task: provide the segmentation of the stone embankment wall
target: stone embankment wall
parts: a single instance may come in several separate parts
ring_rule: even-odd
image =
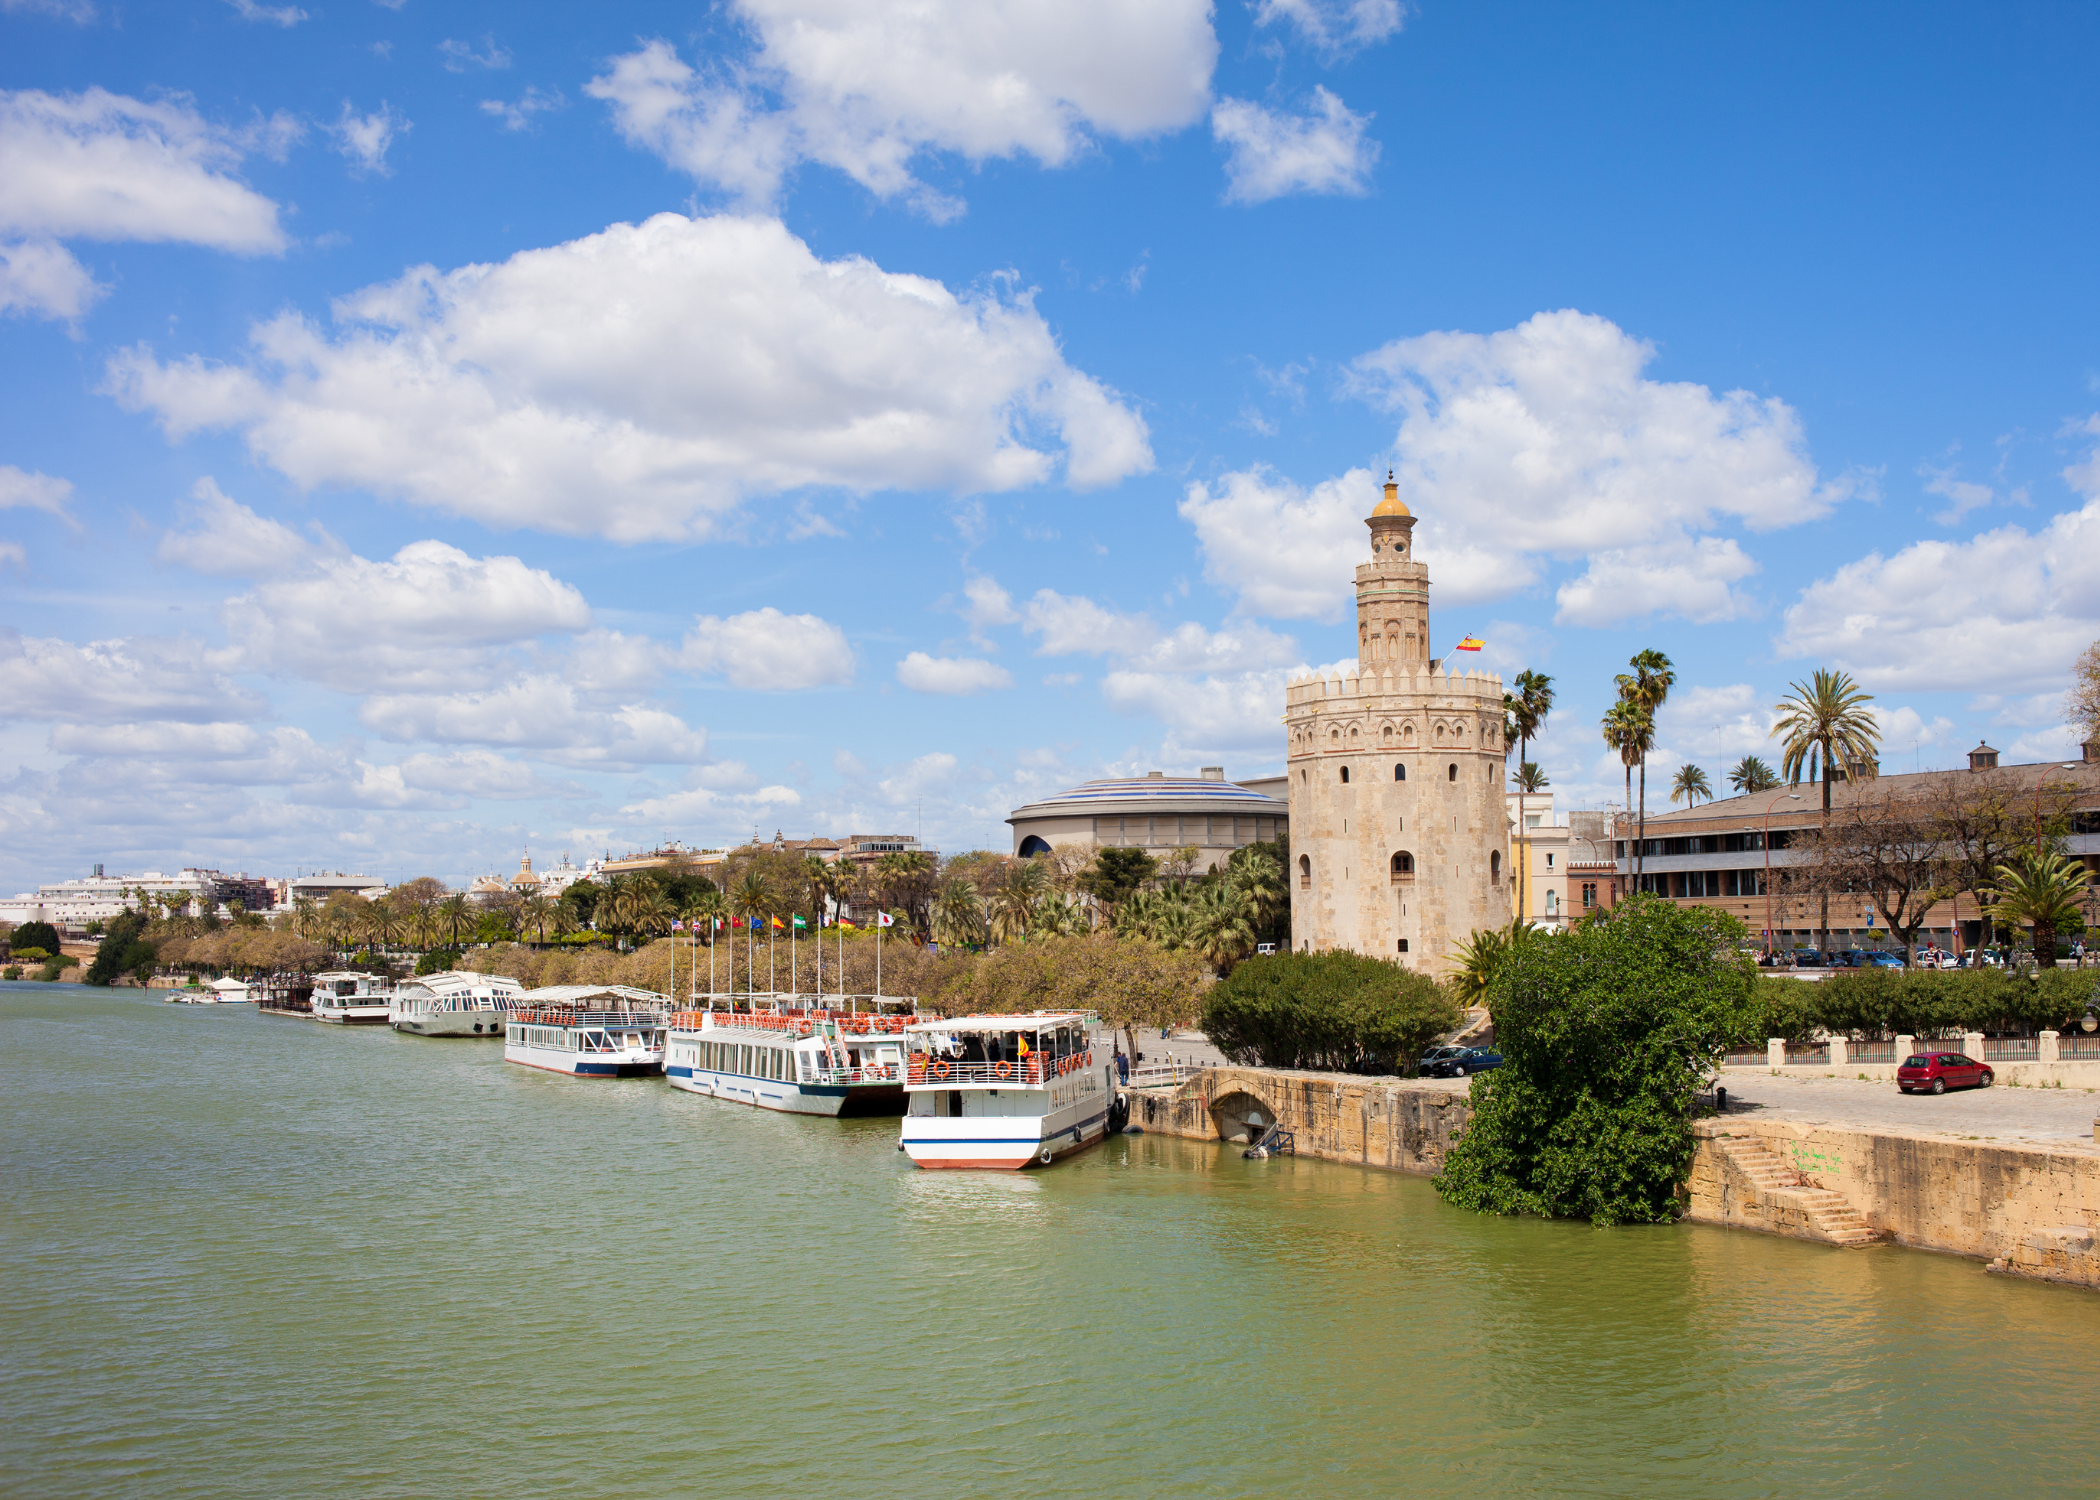
[[[1243,1143],[1275,1122],[1294,1132],[1298,1154],[1367,1166],[1430,1174],[1438,1171],[1455,1134],[1472,1116],[1465,1082],[1410,1080],[1238,1067],[1210,1068],[1174,1090],[1132,1091],[1131,1124],[1149,1131],[1195,1139]]]

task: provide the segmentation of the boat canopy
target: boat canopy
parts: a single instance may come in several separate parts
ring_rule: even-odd
[[[1094,1019],[1092,1011],[1041,1011],[1022,1014],[989,1014],[920,1021],[906,1028],[910,1034],[1004,1034],[1016,1032],[1039,1032],[1073,1026],[1085,1026]]]
[[[671,1006],[670,998],[661,993],[628,986],[574,984],[549,986],[523,992],[519,999],[532,1006],[567,1006],[582,1009],[592,1008],[592,1002],[613,1002],[636,1006]]]

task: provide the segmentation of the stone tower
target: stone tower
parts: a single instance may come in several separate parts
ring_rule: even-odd
[[[1297,678],[1286,689],[1294,948],[1315,952],[1341,948],[1391,958],[1435,976],[1449,969],[1452,949],[1476,929],[1505,926],[1512,918],[1504,779],[1503,684],[1493,673],[1448,671],[1430,652],[1427,569],[1412,556],[1413,518],[1391,479],[1369,519],[1372,559],[1355,570],[1359,655],[1354,672]]]

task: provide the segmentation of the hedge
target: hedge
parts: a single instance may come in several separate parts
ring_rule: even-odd
[[[2008,1033],[2075,1029],[2089,1002],[2100,996],[2100,977],[2072,969],[2039,970],[2029,976],[1991,969],[1946,971],[1877,969],[1845,974],[1817,982],[1762,976],[1757,987],[1759,1032],[1740,1041],[1757,1046],[1768,1038],[1806,1039],[1819,1030],[1864,1039],[1966,1032]]]

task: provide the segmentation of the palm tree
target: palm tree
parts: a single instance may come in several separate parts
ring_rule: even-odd
[[[1046,937],[1083,935],[1090,930],[1090,919],[1083,904],[1072,895],[1052,892],[1041,898],[1030,918],[1029,931],[1033,936]]]
[[[1509,698],[1509,717],[1515,728],[1520,748],[1520,766],[1528,759],[1528,741],[1539,734],[1552,708],[1555,696],[1550,676],[1528,670],[1518,674],[1514,681],[1516,693]]]
[[[1528,945],[1546,940],[1546,935],[1518,919],[1504,928],[1475,930],[1452,954],[1456,962],[1446,981],[1462,1005],[1472,1006],[1484,1003],[1494,981],[1506,963]]]
[[[423,952],[435,946],[436,937],[440,929],[440,919],[437,908],[433,903],[425,902],[414,909],[408,920],[408,930],[411,943]]]
[[[382,897],[370,903],[362,916],[362,924],[369,941],[382,951],[390,947],[401,932],[402,917],[390,899]]]
[[[1644,874],[1645,848],[1645,760],[1654,743],[1654,722],[1674,683],[1674,669],[1667,656],[1650,647],[1637,653],[1629,661],[1635,672],[1616,678],[1621,696],[1641,708],[1649,729],[1639,748],[1639,775],[1640,795],[1637,837],[1643,849],[1641,868]]]
[[[533,930],[541,943],[545,943],[547,927],[557,918],[557,905],[541,891],[534,891],[523,899],[518,910],[518,920],[522,930]]]
[[[1684,764],[1676,774],[1671,788],[1670,799],[1673,804],[1683,799],[1689,807],[1695,807],[1701,797],[1713,801],[1714,795],[1702,768],[1693,764]]]
[[[634,928],[645,940],[650,935],[667,931],[675,916],[675,907],[670,897],[656,881],[640,882],[632,897],[631,915]]]
[[[2056,930],[2080,923],[2090,875],[2082,861],[2068,855],[2030,851],[2009,864],[1997,866],[1997,888],[1985,894],[1987,914],[1998,924],[2015,928],[2023,921],[2033,926],[2033,951],[2038,965],[2050,969],[2056,965]]]
[[[1005,884],[996,894],[992,903],[992,936],[1001,942],[1021,941],[1027,936],[1036,908],[1049,888],[1048,872],[1040,858],[1030,858],[1015,865],[1009,872]]]
[[[1255,949],[1258,939],[1255,903],[1244,887],[1228,880],[1204,886],[1193,905],[1190,937],[1192,945],[1221,977]]]
[[[1605,743],[1619,754],[1625,774],[1626,792],[1625,809],[1630,812],[1633,806],[1632,787],[1633,767],[1640,762],[1653,738],[1652,721],[1636,704],[1622,697],[1603,717],[1601,728]],[[1632,855],[1637,859],[1639,852],[1637,845]]]
[[[292,910],[291,924],[294,934],[302,938],[309,938],[316,925],[317,905],[310,897],[301,896],[294,899]]]
[[[1879,726],[1863,705],[1872,701],[1845,672],[1817,669],[1808,685],[1792,683],[1792,695],[1774,707],[1779,717],[1771,732],[1783,741],[1782,773],[1790,784],[1800,784],[1805,770],[1813,779],[1820,764],[1822,787],[1822,819],[1827,828],[1831,807],[1834,773],[1839,761],[1867,776],[1872,775],[1879,738]],[[1827,947],[1829,894],[1826,888],[1821,895],[1820,941]]]
[[[1267,930],[1278,913],[1285,896],[1285,879],[1281,864],[1270,850],[1244,846],[1234,851],[1227,864],[1226,880],[1240,890],[1253,904],[1253,917],[1257,930]]]
[[[465,893],[454,892],[437,904],[437,913],[442,929],[453,946],[457,946],[462,932],[473,926],[473,918]]]
[[[1781,783],[1778,775],[1757,756],[1746,756],[1729,772],[1728,781],[1732,788],[1743,794],[1751,794],[1776,788]]]
[[[969,946],[983,942],[985,930],[985,909],[974,884],[967,877],[955,876],[944,882],[929,911],[931,937],[944,948]]]
[[[1516,777],[1517,789],[1520,793],[1535,793],[1544,791],[1550,787],[1550,780],[1537,764],[1527,761],[1522,761]]]

